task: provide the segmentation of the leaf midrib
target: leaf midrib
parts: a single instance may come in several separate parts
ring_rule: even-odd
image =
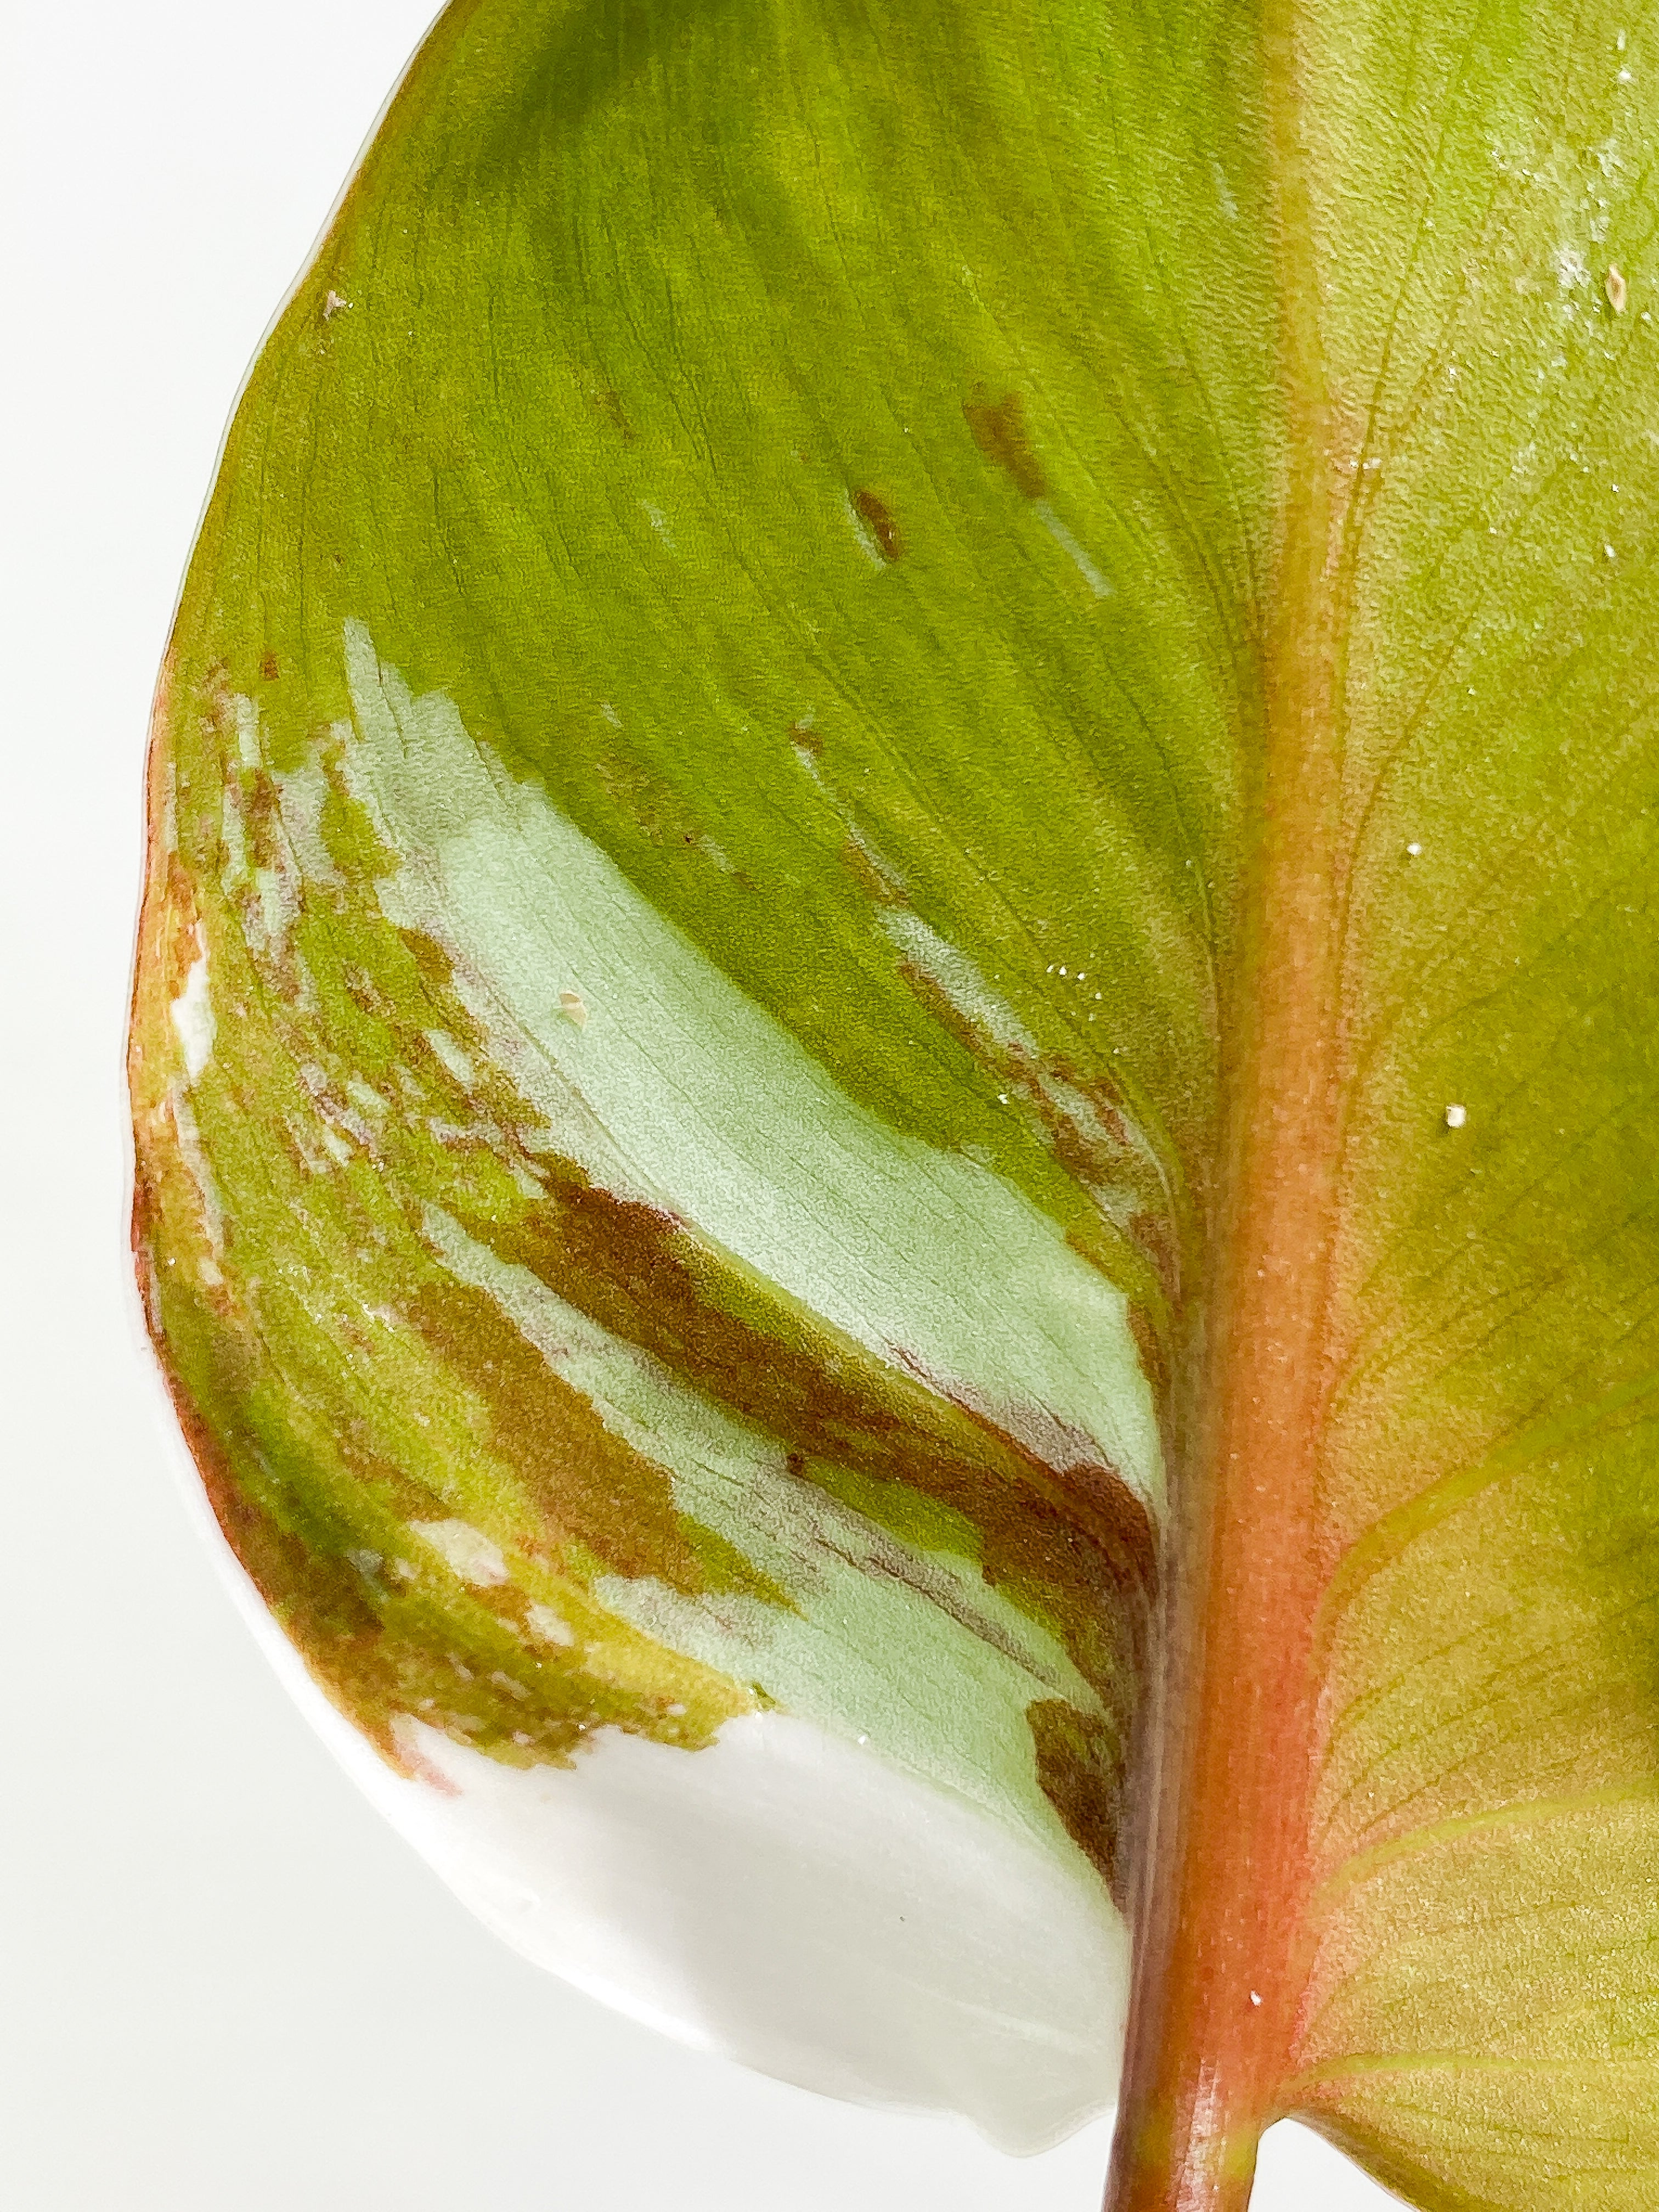
[[[1274,597],[1264,641],[1265,747],[1246,805],[1254,824],[1239,938],[1228,975],[1223,1026],[1223,1131],[1203,1318],[1190,1315],[1185,1405],[1176,1407],[1177,1487],[1156,1773],[1142,1844],[1147,1885],[1137,1930],[1137,1982],[1111,2197],[1114,2212],[1243,2203],[1257,2134],[1280,2096],[1308,1958],[1303,1926],[1314,1751],[1313,1629],[1321,1579],[1315,1522],[1321,1443],[1332,1376],[1330,1310],[1343,1089],[1343,688],[1348,605],[1343,552],[1352,511],[1338,467],[1346,441],[1325,360],[1294,9],[1274,0],[1263,30],[1265,94],[1279,288],[1279,354],[1284,426]]]

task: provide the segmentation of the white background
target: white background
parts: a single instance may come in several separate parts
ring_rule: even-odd
[[[1103,2127],[1037,2160],[1005,2160],[961,2126],[844,2109],[669,2046],[530,1968],[480,1929],[354,1793],[290,1707],[240,1626],[185,1507],[127,1291],[122,1029],[139,866],[141,769],[150,688],[223,423],[246,366],[428,15],[422,0],[3,0],[4,267],[0,269],[0,1340],[9,1457],[0,1468],[0,1678],[6,1765],[0,1843],[4,2051],[0,2052],[0,2199],[15,2212],[635,2212],[662,2203],[696,2212],[1093,2212],[1106,2157]],[[1358,2212],[1393,2203],[1310,2135],[1281,2127],[1265,2144],[1255,2212]]]

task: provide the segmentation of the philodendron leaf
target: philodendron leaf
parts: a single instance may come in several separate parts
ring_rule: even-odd
[[[1659,962],[1656,957],[1659,31],[1602,0],[1310,0],[1145,9],[1125,0],[454,0],[419,56],[242,401],[187,584],[158,704],[133,1057],[139,1263],[155,1336],[222,1529],[392,1815],[472,1906],[524,1952],[681,2033],[841,2094],[962,2110],[1011,2145],[1043,2143],[1112,2100],[1128,2019],[1112,2201],[1125,2212],[1241,2205],[1263,2124],[1299,2112],[1421,2206],[1643,2212],[1659,2187]]]

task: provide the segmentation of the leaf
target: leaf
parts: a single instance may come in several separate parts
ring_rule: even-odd
[[[365,1784],[477,1911],[528,1954],[681,2033],[837,2093],[963,2110],[1011,2145],[1047,2142],[1113,2096],[1133,1921],[1134,1969],[1111,2202],[1126,2211],[1242,2205],[1266,2122],[1298,2112],[1420,2206],[1637,2212],[1659,2187],[1659,1492],[1650,1473],[1659,1367],[1654,913],[1655,61],[1650,31],[1594,5],[1133,9],[836,0],[454,0],[419,56],[242,400],[187,584],[159,699],[132,1054],[138,1258],[155,1335],[222,1528],[312,1679],[361,1734]]]

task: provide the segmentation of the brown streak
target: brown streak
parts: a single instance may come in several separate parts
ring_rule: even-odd
[[[963,403],[963,412],[979,451],[1006,472],[1024,498],[1035,503],[1048,495],[1046,477],[1030,444],[1025,426],[1024,398],[1018,392],[1011,392],[994,402],[982,385]]]
[[[592,1551],[614,1571],[634,1579],[653,1575],[685,1596],[701,1595],[708,1579],[681,1530],[668,1473],[607,1429],[587,1398],[561,1379],[488,1296],[462,1285],[433,1283],[407,1302],[404,1315],[464,1385],[477,1394],[489,1411],[491,1443],[523,1478],[545,1518],[538,1538],[556,1548],[574,1539]]]
[[[474,1218],[464,1225],[501,1257],[521,1265],[612,1333],[634,1343],[806,1461],[821,1460],[939,1500],[979,1528],[987,1578],[1093,1594],[1074,1656],[1093,1680],[1079,1651],[1094,1645],[1103,1617],[1125,1662],[1138,1646],[1156,1573],[1154,1533],[1145,1506],[1110,1469],[1060,1473],[975,1411],[939,1401],[933,1390],[823,1329],[801,1323],[799,1341],[761,1287],[732,1279],[669,1216],[591,1186],[567,1167],[545,1207],[514,1225]]]
[[[1033,1735],[1038,1781],[1072,1838],[1103,1875],[1121,1911],[1128,1906],[1122,1813],[1127,1767],[1121,1743],[1105,1724],[1080,1712],[1066,1699],[1034,1700],[1025,1712]]]

